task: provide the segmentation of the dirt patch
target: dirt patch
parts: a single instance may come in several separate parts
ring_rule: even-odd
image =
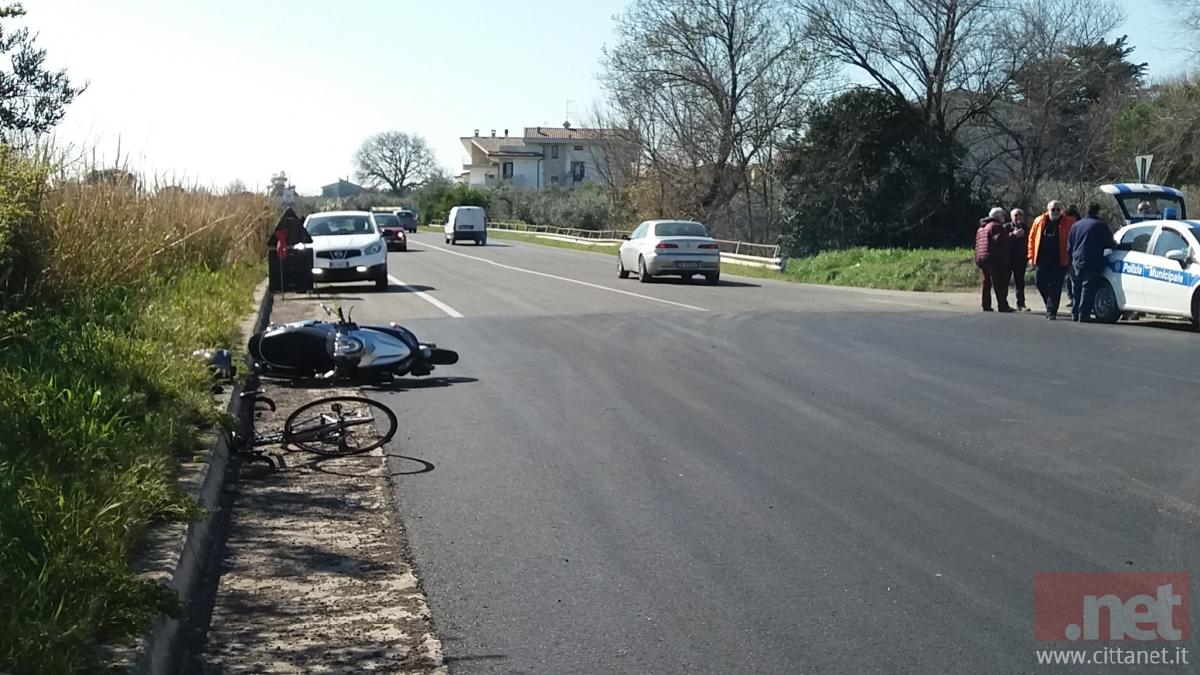
[[[386,472],[383,448],[357,456],[329,458],[305,452],[275,450],[276,469],[262,462],[239,462],[227,489],[228,535],[212,574],[207,612],[201,611],[195,644],[182,670],[196,674],[235,673],[341,673],[345,672],[444,673],[441,645],[433,633],[428,606],[411,566],[406,562]],[[282,428],[286,416],[297,407],[320,396],[361,395],[353,389],[287,387],[265,381],[261,388],[276,402],[276,412],[264,412],[255,424],[258,431]],[[318,302],[291,295],[285,300],[276,299],[271,321],[276,323],[323,316]]]

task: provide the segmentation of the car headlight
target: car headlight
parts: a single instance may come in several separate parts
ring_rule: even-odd
[[[373,255],[381,252],[383,245],[380,241],[370,245],[365,249],[365,255]]]

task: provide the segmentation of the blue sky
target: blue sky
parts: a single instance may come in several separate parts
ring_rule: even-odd
[[[428,140],[442,165],[457,172],[463,156],[459,136],[532,126],[561,124],[570,108],[570,120],[578,125],[603,94],[597,79],[602,46],[615,43],[611,17],[624,9],[627,0],[558,1],[400,0],[281,0],[26,0],[27,24],[38,33],[51,65],[90,83],[56,133],[57,142],[111,162],[118,147],[131,166],[170,180],[221,186],[236,178],[260,188],[275,171],[286,170],[304,194],[352,173],[352,154],[367,135],[392,128],[420,134]],[[1152,79],[1180,73],[1188,65],[1184,39],[1161,0],[1125,1],[1127,21],[1119,33],[1129,33],[1137,60],[1149,62]]]

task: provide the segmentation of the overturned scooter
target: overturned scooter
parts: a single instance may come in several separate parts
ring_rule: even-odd
[[[255,370],[259,374],[280,377],[385,381],[394,376],[412,375],[418,376],[429,375],[436,365],[449,365],[458,362],[458,354],[452,350],[440,349],[434,343],[420,343],[411,331],[393,322],[388,326],[360,326],[347,319],[339,306],[336,322],[309,320],[271,326],[250,338],[248,347]],[[331,317],[335,313],[327,306],[322,306]]]

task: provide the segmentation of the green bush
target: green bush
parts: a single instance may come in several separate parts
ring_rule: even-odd
[[[506,185],[497,187],[487,193],[492,206],[488,217],[500,221],[517,221],[531,224],[590,230],[612,229],[629,219],[628,214],[613,203],[603,188],[596,184],[585,184],[573,189],[554,187],[537,190]]]
[[[128,566],[133,545],[150,522],[185,519],[193,507],[174,485],[173,474],[180,458],[191,458],[203,445],[197,428],[215,423],[205,367],[188,356],[193,348],[233,344],[237,320],[249,310],[250,289],[262,278],[262,268],[254,264],[220,272],[192,271],[173,278],[158,277],[135,287],[104,289],[44,311],[0,313],[0,504],[0,589],[0,670],[21,673],[78,672],[88,669],[90,651],[95,642],[131,638],[145,629],[154,615],[173,608],[173,595],[162,586],[137,580]]]
[[[0,145],[0,307],[19,305],[35,291],[39,272],[44,265],[48,236],[38,217],[49,168],[38,158],[31,159],[13,152],[6,146]]]

